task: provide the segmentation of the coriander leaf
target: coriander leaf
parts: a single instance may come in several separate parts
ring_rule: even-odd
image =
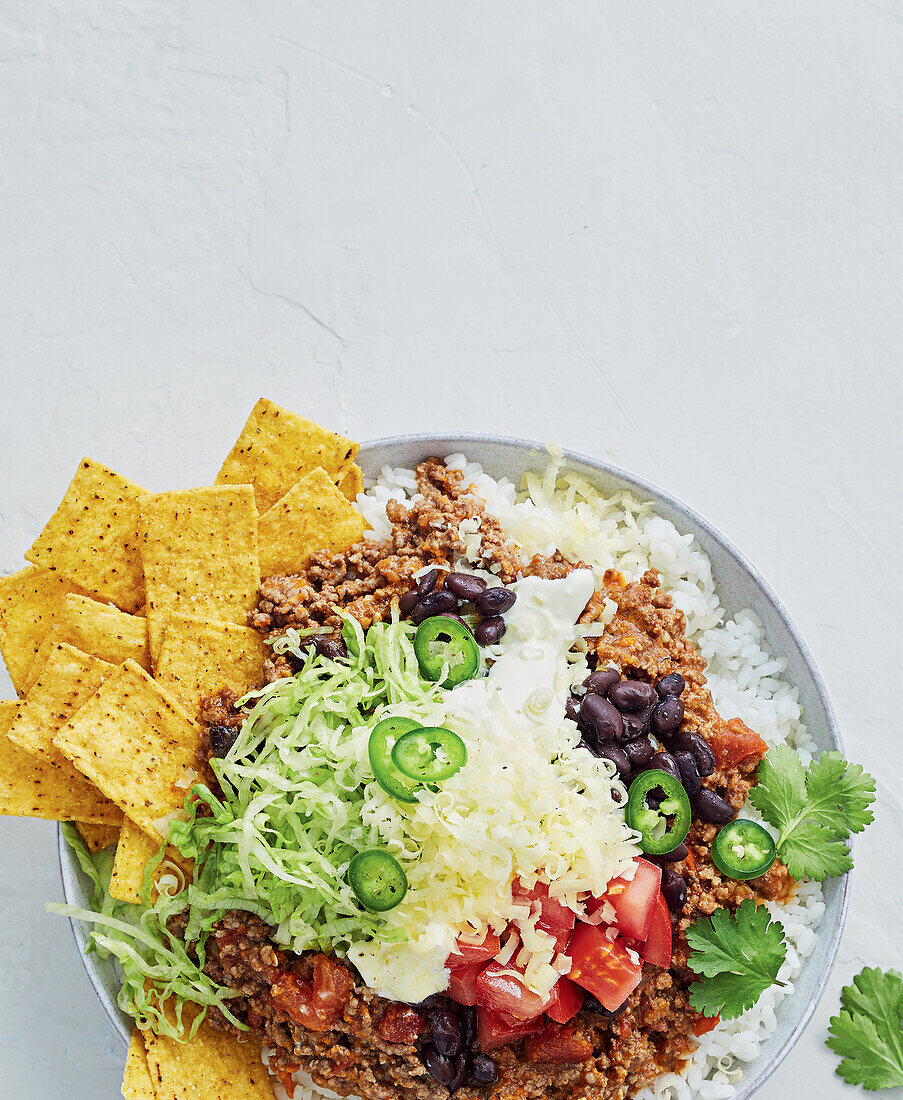
[[[853,986],[844,987],[841,994],[841,1013],[830,1020],[827,1046],[842,1058],[836,1071],[849,1084],[861,1084],[869,1091],[903,1085],[903,980],[899,972],[892,970],[885,972],[872,968],[866,968],[853,978]]]
[[[797,878],[810,878],[820,882],[829,876],[838,876],[850,870],[854,864],[844,840],[836,839],[827,827],[808,819],[800,822],[780,844],[778,848],[781,859],[785,862],[792,875]]]
[[[805,807],[807,796],[804,768],[798,754],[788,746],[784,745],[769,750],[759,766],[757,774],[758,784],[750,790],[749,801],[774,828],[781,829]]]
[[[838,751],[822,752],[820,759],[810,765],[806,778],[807,800],[806,815],[826,827],[839,837],[846,837],[851,832],[859,833],[875,819],[869,808],[875,797],[875,781],[860,765],[847,762]]]
[[[781,924],[772,920],[766,908],[747,898],[733,914],[725,909],[718,909],[711,917],[698,920],[687,928],[686,937],[691,950],[689,967],[702,978],[693,984],[690,991],[690,1003],[694,1008],[708,1016],[720,1015],[724,1019],[735,1018],[754,1005],[763,992],[774,983],[786,956],[786,947]]]

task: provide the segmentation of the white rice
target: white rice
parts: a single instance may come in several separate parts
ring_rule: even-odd
[[[717,709],[726,718],[740,717],[771,746],[790,744],[808,764],[815,746],[805,726],[796,688],[783,679],[787,662],[771,653],[760,619],[749,609],[728,617],[718,600],[709,559],[692,535],[681,535],[671,522],[656,514],[651,505],[623,492],[604,499],[579,478],[571,477],[563,504],[556,492],[557,465],[543,478],[531,478],[527,498],[509,479],[492,479],[479,465],[458,454],[446,457],[446,466],[461,470],[472,491],[500,521],[506,536],[519,544],[527,560],[535,553],[552,554],[556,549],[573,559],[580,558],[600,576],[607,568],[618,568],[628,580],[637,580],[649,567],[658,570],[663,587],[687,617],[687,633],[708,662],[707,679]],[[806,958],[812,953],[825,907],[821,884],[804,881],[790,904],[767,903],[770,911],[783,924],[788,950],[779,978],[786,986],[772,986],[748,1012],[703,1036],[681,1075],[665,1074],[639,1095],[644,1100],[733,1100],[745,1065],[755,1059],[763,1042],[776,1030],[776,1008],[793,990]],[[381,541],[392,529],[386,515],[387,500],[412,501],[418,494],[413,470],[384,467],[380,475],[356,500],[370,529],[366,536]],[[303,1091],[313,1098],[336,1096],[298,1075]],[[468,538],[468,551],[478,560],[479,534]],[[750,806],[743,814],[761,820]]]

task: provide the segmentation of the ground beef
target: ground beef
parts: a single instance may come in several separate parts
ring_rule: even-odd
[[[469,491],[460,471],[450,470],[433,457],[417,466],[416,477],[421,498],[409,505],[389,500],[386,513],[393,529],[385,541],[362,540],[343,554],[315,553],[304,571],[265,578],[260,587],[258,604],[248,622],[268,637],[278,636],[288,628],[324,627],[334,631],[341,623],[337,607],[356,617],[364,628],[388,616],[393,601],[414,586],[413,575],[425,565],[432,564],[449,569],[464,549],[466,534],[459,529],[462,520],[479,520],[482,545],[482,566],[494,570],[505,584],[515,579],[521,564],[517,548],[505,540],[498,522]]]

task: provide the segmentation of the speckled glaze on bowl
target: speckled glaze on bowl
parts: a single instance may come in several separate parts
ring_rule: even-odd
[[[771,648],[788,661],[787,678],[798,687],[806,722],[819,748],[844,750],[836,718],[824,684],[810,652],[784,606],[759,573],[733,545],[693,510],[666,492],[611,465],[566,451],[567,463],[606,493],[627,489],[641,499],[651,501],[659,514],[672,521],[681,533],[691,533],[710,558],[721,603],[730,614],[749,607],[762,619]],[[826,881],[824,914],[815,950],[805,964],[792,997],[786,999],[777,1010],[777,1028],[750,1064],[737,1088],[737,1100],[748,1100],[775,1070],[802,1033],[822,994],[834,961],[848,910],[848,876]],[[507,476],[517,484],[524,470],[543,471],[549,459],[544,446],[526,440],[465,434],[443,436],[417,435],[379,439],[363,445],[358,458],[365,475],[376,476],[384,465],[412,468],[427,456],[462,452],[496,477]],[[116,1000],[119,984],[113,964],[83,953],[89,929],[77,921],[71,926],[89,978],[114,1028],[126,1042],[131,1030],[129,1019],[117,1008]],[[89,883],[60,836],[60,862],[64,896],[69,903],[84,906],[90,895]]]

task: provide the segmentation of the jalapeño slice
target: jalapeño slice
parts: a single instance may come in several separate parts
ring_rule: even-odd
[[[451,688],[473,677],[479,667],[479,650],[476,642],[467,627],[453,619],[442,615],[430,617],[422,622],[415,633],[413,647],[422,675],[435,683],[442,674],[443,666],[448,668],[447,676],[440,686]]]
[[[369,910],[379,912],[387,911],[395,907],[403,900],[408,888],[408,882],[403,869],[395,858],[382,849],[372,849],[357,854],[350,862],[348,870],[348,881],[359,902]]]
[[[653,769],[642,773],[634,780],[629,789],[625,817],[627,824],[641,834],[640,847],[646,854],[663,855],[671,851],[684,841],[688,833],[691,821],[691,809],[689,799],[683,785],[671,774],[657,769]],[[647,795],[660,793],[664,795],[656,809],[647,803]]]
[[[377,781],[393,798],[410,803],[415,802],[417,784],[403,774],[392,760],[392,753],[396,742],[404,735],[421,727],[415,720],[404,717],[391,717],[379,722],[369,736],[368,751],[371,767]]]
[[[712,859],[719,871],[727,877],[738,880],[745,880],[760,876],[770,869],[776,858],[776,848],[774,840],[762,825],[747,819],[735,819],[722,827],[711,846]]]
[[[436,783],[452,777],[467,761],[466,746],[460,737],[452,731],[443,727],[421,727],[406,733],[398,739],[392,751],[392,761],[405,776],[424,783]]]

